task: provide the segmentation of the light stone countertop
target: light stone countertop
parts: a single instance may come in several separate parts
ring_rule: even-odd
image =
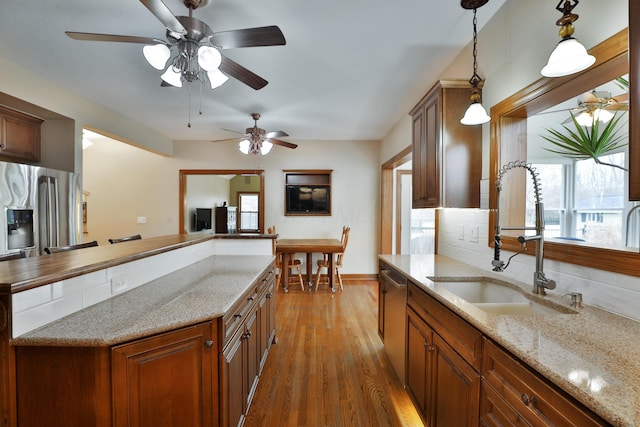
[[[247,256],[215,255],[104,301],[46,325],[14,339],[12,345],[73,346],[110,346],[220,317],[226,313],[233,305],[271,265],[274,256]]]
[[[439,255],[379,255],[380,259],[409,277],[413,282],[531,367],[615,426],[640,426],[640,322],[585,305],[581,308],[570,309],[569,300],[548,292],[548,296],[536,297],[531,291],[531,284],[510,280],[497,273],[480,269]],[[491,315],[451,293],[436,286],[432,280],[441,277],[478,277],[483,276],[509,282],[523,289],[525,294],[532,299],[543,303],[560,304],[576,314]]]

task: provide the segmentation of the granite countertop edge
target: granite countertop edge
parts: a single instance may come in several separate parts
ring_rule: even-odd
[[[261,255],[214,255],[140,286],[50,323],[11,340],[13,346],[51,346],[96,347],[112,346],[212,320],[221,317],[229,311],[260,277],[272,268],[273,256]]]
[[[569,308],[569,299],[551,293],[539,299],[531,293],[529,284],[512,280],[493,272],[485,270],[439,255],[380,255],[379,259],[410,278],[412,282],[441,302],[484,334],[522,360],[533,369],[615,426],[640,426],[640,384],[632,379],[640,377],[640,352],[634,344],[640,335],[640,322],[586,305],[578,309]],[[465,278],[470,277],[488,277],[505,281],[521,289],[526,296],[544,304],[562,305],[576,314],[560,314],[519,316],[513,315],[490,315],[449,292],[440,292],[431,279],[444,278]]]

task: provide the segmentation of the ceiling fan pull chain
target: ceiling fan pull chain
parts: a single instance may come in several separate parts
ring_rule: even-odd
[[[191,128],[191,93],[189,89],[188,94],[188,128]]]
[[[201,115],[203,114],[202,109],[202,96],[203,98],[202,91],[203,84],[202,80],[200,80],[200,84],[199,89],[200,89],[199,100],[199,115]]]

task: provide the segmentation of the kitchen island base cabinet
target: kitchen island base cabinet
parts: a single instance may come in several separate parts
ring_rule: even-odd
[[[218,417],[216,401],[212,396],[217,380],[217,349],[213,348],[213,335],[211,322],[113,348],[113,366],[114,426],[151,426],[174,425],[184,427],[217,426]]]
[[[19,346],[16,350],[18,427],[62,426],[69,427],[145,426],[178,425],[186,427],[216,426],[218,421],[218,402],[212,395],[216,381],[217,348],[214,344],[215,326],[210,321],[115,347],[57,347]]]

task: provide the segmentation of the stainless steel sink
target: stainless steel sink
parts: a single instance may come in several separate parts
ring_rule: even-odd
[[[566,307],[550,302],[544,304],[533,300],[517,288],[507,283],[484,277],[449,280],[445,278],[430,278],[434,283],[434,290],[443,289],[474,305],[489,314],[498,315],[521,315],[544,314],[575,314],[576,312]]]

